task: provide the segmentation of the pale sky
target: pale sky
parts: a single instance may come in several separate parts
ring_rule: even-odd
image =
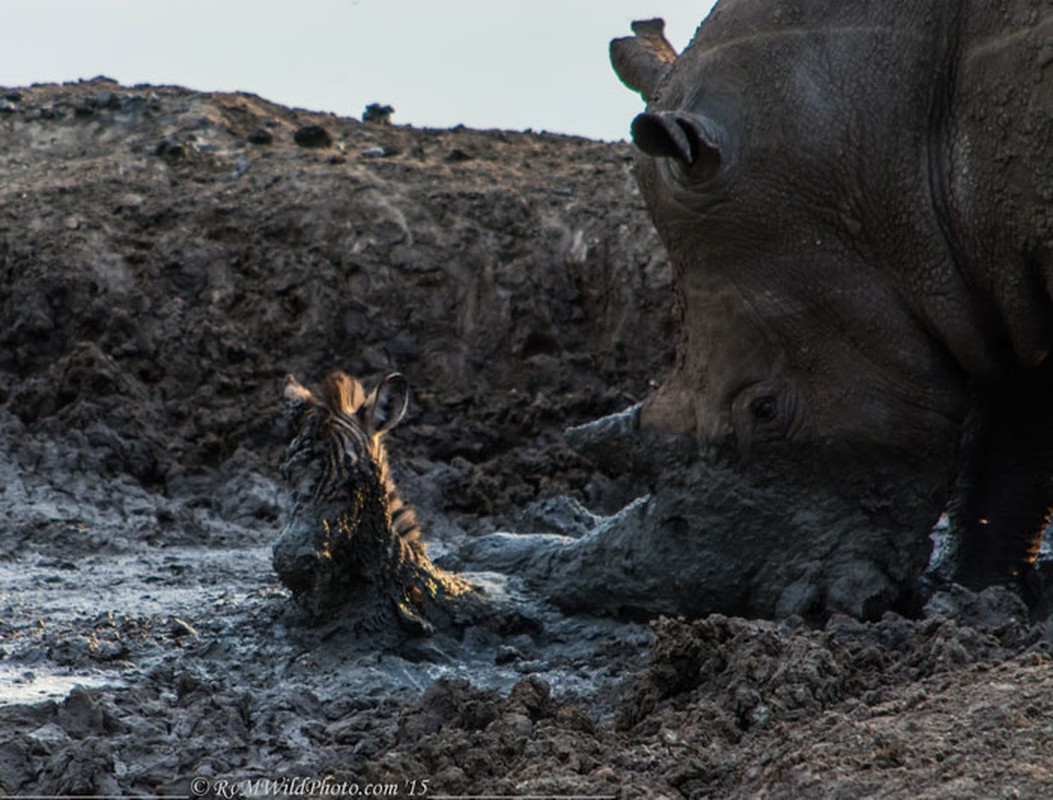
[[[0,85],[9,87],[106,75],[124,83],[176,84],[199,90],[247,91],[286,105],[359,117],[366,103],[379,102],[395,106],[394,123],[421,126],[547,130],[610,140],[627,138],[630,121],[642,108],[642,100],[620,84],[609,65],[607,50],[610,38],[630,34],[630,20],[664,16],[668,39],[681,51],[712,6],[714,0],[0,0],[0,28],[5,32],[0,53]]]

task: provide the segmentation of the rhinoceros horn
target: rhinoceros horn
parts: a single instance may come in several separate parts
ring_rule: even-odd
[[[610,43],[610,57],[614,70],[625,85],[641,94],[645,101],[650,101],[657,87],[676,59],[677,53],[664,35],[664,20],[660,18],[636,21],[631,24],[634,36],[615,39]]]

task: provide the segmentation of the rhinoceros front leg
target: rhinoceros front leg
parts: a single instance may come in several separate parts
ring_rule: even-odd
[[[981,396],[968,429],[963,456],[964,464],[950,512],[958,538],[954,570],[955,579],[971,588],[1022,581],[1026,595],[1039,591],[1029,580],[1053,501],[1053,367],[1049,362],[1037,371],[1025,372]],[[1042,598],[1032,596],[1027,599],[1033,604]]]

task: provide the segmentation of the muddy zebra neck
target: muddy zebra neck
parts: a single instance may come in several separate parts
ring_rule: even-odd
[[[415,510],[403,500],[392,477],[386,450],[379,437],[373,441],[373,457],[378,469],[379,480],[392,532],[395,536],[400,550],[399,557],[415,560],[417,554],[423,555],[424,549],[421,539],[422,534]]]

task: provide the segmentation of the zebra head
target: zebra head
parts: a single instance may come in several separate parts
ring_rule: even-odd
[[[404,416],[408,401],[408,383],[398,374],[388,375],[368,394],[357,379],[335,370],[318,389],[308,389],[289,375],[283,393],[294,436],[280,467],[291,496],[282,533],[274,547],[274,569],[299,602],[316,617],[346,606],[369,610],[355,624],[363,630],[377,631],[393,625],[416,636],[433,631],[431,616],[451,623],[446,604],[472,601],[473,585],[439,568],[429,560],[413,508],[403,502],[389,473],[383,438]]]
[[[408,384],[398,372],[386,376],[372,392],[367,394],[360,382],[342,371],[334,371],[329,374],[322,386],[313,391],[302,385],[290,374],[286,379],[283,395],[296,434],[281,465],[282,476],[292,488],[297,499],[319,502],[339,500],[358,490],[364,481],[376,482],[379,487],[386,487],[388,480],[386,454],[381,440],[404,416],[408,403]]]

